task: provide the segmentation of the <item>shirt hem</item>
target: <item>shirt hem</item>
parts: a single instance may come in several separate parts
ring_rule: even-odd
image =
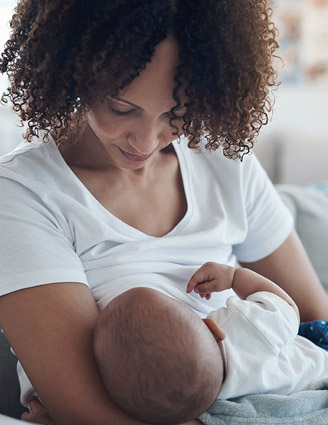
[[[272,253],[278,248],[282,245],[291,233],[294,227],[294,223],[291,215],[288,220],[284,225],[285,226],[280,227],[279,231],[275,233],[274,237],[270,238],[270,240],[261,245],[257,246],[255,250],[248,250],[247,255],[239,255],[236,251],[236,257],[238,262],[251,262],[258,261],[264,258]]]
[[[5,281],[1,285],[0,292],[0,296],[1,296],[20,290],[43,285],[54,283],[61,283],[72,282],[84,284],[89,287],[90,287],[87,280],[86,275],[82,272],[74,270],[67,270],[64,269],[59,271],[41,271],[35,272],[25,273],[12,277]]]

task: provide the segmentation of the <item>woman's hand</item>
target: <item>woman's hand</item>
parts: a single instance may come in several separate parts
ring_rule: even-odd
[[[21,419],[27,422],[30,422],[38,424],[47,425],[54,425],[47,411],[38,399],[33,399],[29,404],[30,412],[26,412],[22,414]]]

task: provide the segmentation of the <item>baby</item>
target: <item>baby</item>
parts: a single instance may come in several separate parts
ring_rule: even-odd
[[[186,305],[153,289],[145,288],[136,288],[128,291],[112,300],[100,314],[95,328],[94,341],[94,349],[98,365],[106,388],[113,401],[128,414],[146,423],[178,424],[193,419],[207,409],[215,400],[223,378],[223,364],[219,347],[205,323]]]
[[[231,267],[207,262],[193,276],[187,286],[187,293],[194,291],[209,300],[212,292],[233,288],[237,295],[227,300],[227,306],[210,313],[206,319],[200,319],[189,307],[157,291],[147,288],[136,288],[122,294],[109,303],[100,315],[95,329],[94,346],[97,362],[106,388],[113,401],[128,414],[144,422],[156,424],[177,424],[193,419],[209,408],[216,398],[226,399],[247,394],[264,393],[289,394],[304,389],[313,382],[328,377],[328,353],[308,340],[297,335],[299,324],[298,308],[291,298],[279,287],[269,280],[247,269]]]

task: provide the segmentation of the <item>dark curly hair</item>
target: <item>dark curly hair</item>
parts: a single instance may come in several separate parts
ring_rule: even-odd
[[[102,101],[107,94],[115,96],[140,73],[151,59],[157,44],[172,33],[179,43],[179,63],[175,78],[176,85],[173,94],[176,104],[172,109],[171,125],[177,135],[175,108],[181,105],[178,93],[183,86],[187,97],[187,111],[183,118],[183,132],[189,139],[189,147],[195,147],[205,135],[206,148],[215,150],[221,145],[225,156],[235,159],[240,158],[253,147],[254,140],[263,124],[267,123],[272,104],[271,88],[276,87],[272,58],[277,46],[275,25],[271,22],[271,10],[265,0],[25,0],[19,0],[10,23],[12,31],[0,60],[1,73],[7,72],[11,85],[1,99],[5,103],[10,99],[21,120],[28,123],[25,138],[29,141],[45,129],[44,140],[48,140],[49,132],[55,133],[58,144],[71,143],[83,120],[83,114],[96,101]]]

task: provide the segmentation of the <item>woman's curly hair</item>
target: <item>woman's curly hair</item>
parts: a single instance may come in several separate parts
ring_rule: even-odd
[[[265,0],[98,0],[19,0],[10,23],[12,31],[0,60],[1,73],[7,72],[11,85],[2,96],[2,102],[12,101],[14,110],[18,113],[22,121],[28,124],[25,138],[29,141],[45,129],[44,140],[48,140],[49,132],[55,133],[58,144],[72,143],[73,136],[81,126],[84,112],[96,101],[102,101],[107,94],[115,96],[140,73],[151,59],[157,44],[172,33],[179,43],[180,59],[175,78],[176,85],[173,94],[176,104],[172,109],[171,125],[177,135],[175,108],[182,104],[178,94],[183,87],[187,96],[187,111],[183,118],[183,132],[189,139],[189,147],[195,147],[205,136],[206,148],[215,150],[221,145],[225,156],[235,159],[240,158],[253,147],[254,140],[263,124],[267,123],[272,104],[271,88],[275,86],[276,74],[272,65],[273,54],[278,45],[275,39],[276,31],[271,19],[271,10]]]

